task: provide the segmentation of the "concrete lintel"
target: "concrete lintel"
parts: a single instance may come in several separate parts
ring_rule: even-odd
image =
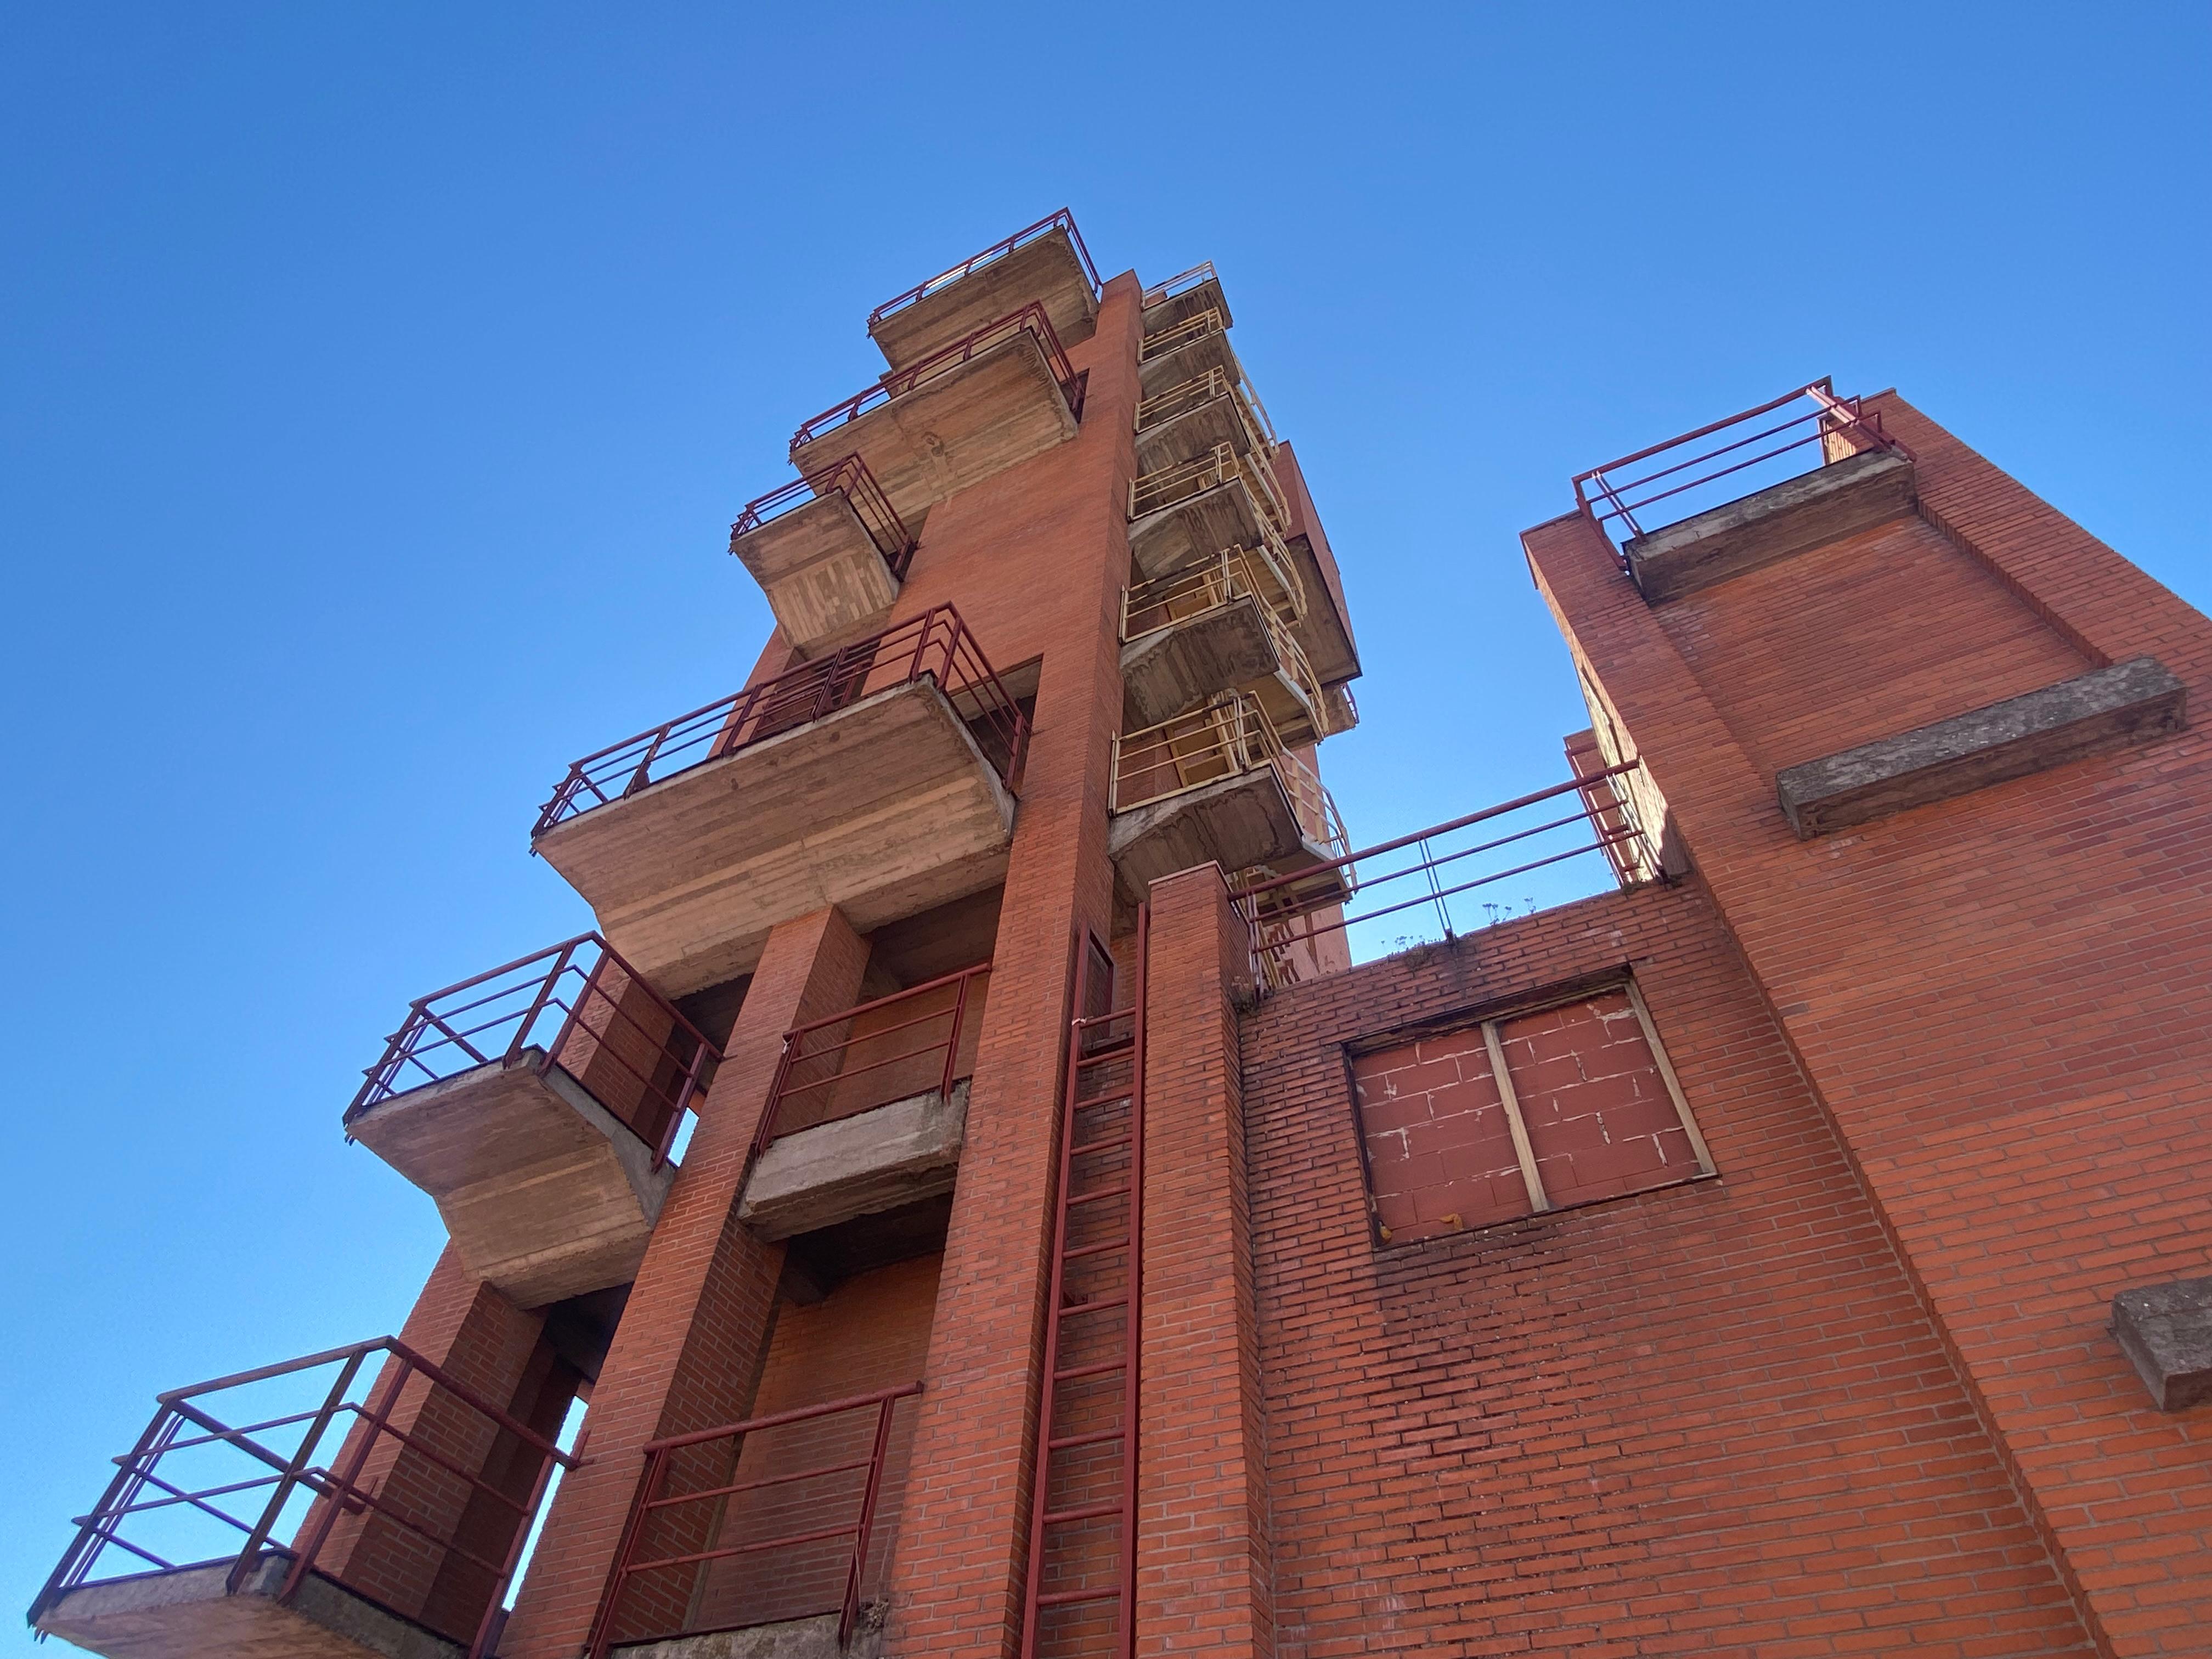
[[[1852,456],[1628,541],[1622,546],[1640,591],[1654,605],[1694,592],[1761,565],[1810,550],[1911,512],[1917,498],[1914,463],[1890,451],[1870,451]]]
[[[776,1139],[762,1156],[746,1182],[738,1216],[764,1238],[779,1241],[864,1215],[875,1214],[951,1190],[963,1147],[969,1085],[963,1079],[954,1085],[949,1100],[935,1090]]]
[[[289,1557],[270,1551],[257,1560],[235,1595],[226,1591],[231,1560],[83,1585],[68,1592],[38,1616],[35,1629],[113,1659],[462,1659],[467,1646],[433,1633],[316,1573],[308,1575],[289,1604],[274,1600],[290,1567]]]
[[[2196,1278],[2120,1291],[2112,1300],[2112,1329],[2118,1340],[2161,1410],[2176,1413],[2212,1399],[2212,1278]]]
[[[831,1613],[733,1630],[673,1638],[615,1648],[617,1659],[874,1659],[881,1649],[884,1612],[881,1602],[863,1602],[848,1644],[841,1650],[836,1640],[838,1614]]]
[[[2140,657],[1912,730],[1784,769],[1777,776],[1778,796],[1793,830],[1801,840],[2095,754],[2148,741],[2181,728],[2185,720],[2185,687],[2154,658]]]

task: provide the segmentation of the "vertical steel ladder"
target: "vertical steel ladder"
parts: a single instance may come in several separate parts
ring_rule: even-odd
[[[1133,993],[1127,1006],[1109,1012],[1113,976],[1112,960],[1093,939],[1080,945],[1063,1091],[1042,1394],[1031,1472],[1031,1522],[1021,1653],[1023,1656],[1133,1655],[1142,1232],[1145,970],[1149,907],[1139,908]]]

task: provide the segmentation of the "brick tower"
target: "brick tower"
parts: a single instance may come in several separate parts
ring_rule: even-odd
[[[778,622],[744,689],[575,763],[538,815],[534,846],[592,905],[599,930],[416,1000],[344,1117],[348,1133],[435,1199],[452,1241],[399,1335],[166,1394],[31,1612],[38,1628],[116,1656],[268,1653],[397,1659],[1200,1654],[2204,1655],[2212,1598],[2202,1552],[2212,1373],[2212,1168],[2195,971],[2208,952],[2205,758],[2185,702],[2212,667],[2212,626],[1891,394],[1842,398],[1825,381],[1576,478],[1576,508],[1523,538],[1590,710],[1556,786],[1354,853],[1318,780],[1316,746],[1352,724],[1358,662],[1334,559],[1297,466],[1240,369],[1215,273],[1101,282],[1065,212],[885,302],[866,321],[887,372],[793,435],[794,481],[746,507],[731,539]],[[1583,871],[1592,878],[1521,915],[1498,902]]]

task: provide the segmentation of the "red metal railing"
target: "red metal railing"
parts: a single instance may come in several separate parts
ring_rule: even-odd
[[[731,529],[731,551],[736,554],[739,540],[787,514],[833,492],[844,495],[896,579],[902,580],[917,544],[858,454],[853,454],[771,491],[748,504]]]
[[[1079,258],[1094,297],[1100,292],[1100,279],[1069,209],[1064,208],[977,253],[963,263],[923,282],[877,307],[869,315],[866,325],[871,330],[883,319],[904,309],[978,270],[1058,229],[1065,229]]]
[[[879,692],[928,678],[951,700],[1008,789],[1018,792],[1030,723],[951,605],[941,605],[870,638],[695,710],[574,763],[539,814],[532,838],[571,818],[627,798],[658,781],[810,722]]]
[[[1879,412],[1863,409],[1861,398],[1838,398],[1826,377],[1761,404],[1589,470],[1573,479],[1578,507],[1612,540],[1620,526],[1631,539],[1745,493],[1741,478],[1732,494],[1705,501],[1695,493],[1809,446],[1820,448],[1823,462],[1871,449],[1891,449],[1911,459],[1910,450],[1882,430]],[[1802,399],[1811,406],[1750,430],[1738,431]],[[1668,516],[1647,526],[1638,514],[1664,502]],[[1620,469],[1662,461],[1626,477],[1615,476]],[[1690,450],[1707,438],[1716,441]],[[1628,561],[1615,550],[1625,570]]]
[[[1655,847],[1620,792],[1596,793],[1600,783],[1636,772],[1642,762],[1631,761],[1286,875],[1239,885],[1234,903],[1253,929],[1255,972],[1270,989],[1297,982],[1303,972],[1294,954],[1304,946],[1310,957],[1317,940],[1362,924],[1419,909],[1431,909],[1446,940],[1462,933],[1449,901],[1504,880],[1597,852],[1613,861],[1617,848],[1625,855],[1614,868],[1636,879],[1657,878],[1661,872]],[[1351,915],[1340,909],[1345,888],[1314,879],[1328,870],[1343,870],[1353,891],[1370,897],[1388,888],[1389,901]],[[1506,867],[1464,863],[1510,848]],[[1379,869],[1374,861],[1411,848],[1417,857]],[[1482,825],[1469,844],[1437,846]],[[1556,800],[1561,810],[1537,814],[1530,810]]]
[[[1200,286],[1210,280],[1218,281],[1218,274],[1212,260],[1207,260],[1143,291],[1140,305],[1148,308]]]
[[[645,1448],[645,1468],[621,1536],[606,1588],[585,1647],[588,1659],[603,1659],[624,1620],[623,1599],[642,1575],[690,1569],[694,1582],[715,1562],[848,1538],[853,1541],[839,1611],[839,1644],[848,1639],[857,1616],[897,1401],[920,1395],[923,1384],[915,1382],[650,1443]],[[718,1545],[707,1540],[728,1533],[743,1512],[731,1509],[729,1500],[777,1487],[861,1474],[855,1517],[848,1524],[809,1527],[769,1537]],[[877,1414],[870,1450],[861,1456],[739,1480],[746,1437],[872,1407]],[[725,1626],[672,1630],[622,1630],[624,1644],[744,1626]],[[672,1478],[703,1474],[711,1483],[699,1490],[669,1492]],[[712,1505],[707,1513],[679,1516],[675,1512],[691,1505]],[[818,1498],[799,1507],[818,1510],[832,1500]],[[646,1553],[654,1542],[675,1546],[659,1554]]]
[[[155,1415],[91,1513],[75,1519],[79,1532],[31,1607],[33,1622],[80,1585],[233,1561],[227,1588],[234,1594],[265,1553],[289,1559],[290,1566],[274,1599],[289,1603],[312,1571],[346,1585],[346,1569],[323,1568],[320,1559],[343,1515],[356,1526],[374,1516],[484,1575],[486,1601],[472,1632],[443,1632],[469,1644],[471,1659],[483,1655],[554,1469],[575,1468],[584,1447],[569,1453],[479,1396],[414,1351],[388,1336],[161,1394]],[[455,1402],[538,1456],[528,1481],[495,1482],[453,1460],[429,1438],[391,1421],[405,1390],[416,1378],[434,1395]],[[468,1548],[457,1536],[461,1522],[425,1523],[422,1506],[404,1501],[419,1484],[363,1478],[373,1455],[382,1449],[423,1462],[468,1497],[437,1506],[449,1516],[476,1518],[471,1531],[507,1539],[495,1557]],[[270,1403],[290,1404],[283,1382],[332,1366],[337,1373],[318,1403],[264,1416]],[[251,1389],[255,1419],[233,1425],[217,1415],[211,1396]],[[94,1580],[92,1574],[110,1546],[131,1557],[128,1571]],[[354,1397],[371,1354],[388,1356],[362,1399]],[[245,1536],[234,1557],[227,1544],[210,1557],[203,1540]],[[232,1511],[265,1492],[258,1514]],[[271,1542],[279,1528],[298,1528],[290,1543]],[[325,1444],[336,1444],[336,1455],[319,1462]]]
[[[783,1052],[752,1148],[756,1158],[781,1135],[837,1120],[934,1090],[948,1100],[955,1084],[970,1072],[991,968],[988,961],[790,1030],[784,1036]]]
[[[349,1124],[385,1099],[485,1066],[512,1063],[535,1048],[534,1067],[542,1076],[557,1066],[655,1148],[656,1164],[666,1160],[686,1113],[692,1110],[721,1058],[720,1052],[596,933],[586,933],[416,1000],[344,1115]]]
[[[793,449],[811,441],[1027,331],[1035,336],[1075,420],[1081,418],[1083,393],[1080,378],[1072,365],[1042,304],[1030,303],[976,330],[902,370],[885,375],[878,384],[834,405],[801,424],[790,441]]]

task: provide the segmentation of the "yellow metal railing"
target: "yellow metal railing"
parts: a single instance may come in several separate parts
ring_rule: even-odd
[[[1334,860],[1349,848],[1335,804],[1310,764],[1286,747],[1260,702],[1248,693],[1230,692],[1202,708],[1116,737],[1110,810],[1128,811],[1231,778],[1271,768],[1281,784],[1302,835]]]
[[[1231,444],[1218,444],[1208,456],[1162,468],[1131,480],[1128,516],[1133,520],[1241,478],[1254,500],[1262,522],[1280,535],[1288,534],[1289,511],[1266,459],[1256,453],[1241,457]]]
[[[1146,336],[1140,348],[1139,364],[1158,361],[1207,335],[1226,332],[1227,322],[1219,308],[1210,307],[1169,327]]]
[[[1297,621],[1297,591],[1286,581],[1287,566],[1275,567],[1267,554],[1240,548],[1225,550],[1212,561],[1125,589],[1121,637],[1124,645],[1248,599],[1255,603],[1285,672],[1318,721],[1322,719],[1321,686],[1305,652],[1286,624]]]
[[[1139,404],[1134,428],[1141,434],[1218,398],[1228,396],[1247,430],[1249,447],[1271,452],[1279,441],[1267,412],[1248,383],[1216,365],[1202,374],[1178,383]]]

